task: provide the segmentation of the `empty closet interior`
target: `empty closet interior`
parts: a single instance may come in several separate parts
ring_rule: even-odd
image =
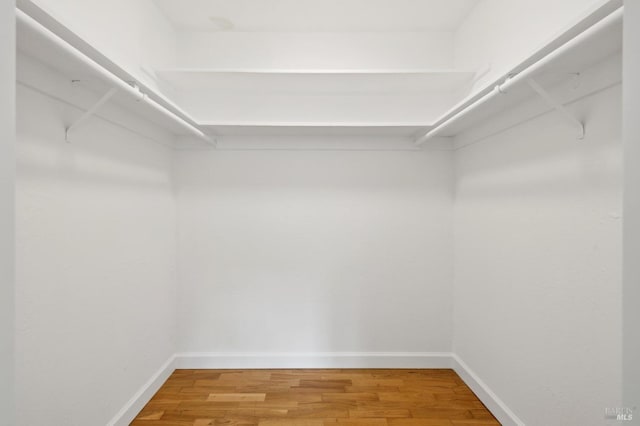
[[[622,28],[624,9],[621,0],[136,0],[84,1],[18,0],[16,7],[17,53],[16,304],[16,395],[18,425],[128,425],[174,369],[331,368],[453,368],[503,425],[604,425],[603,409],[621,406],[622,364]]]

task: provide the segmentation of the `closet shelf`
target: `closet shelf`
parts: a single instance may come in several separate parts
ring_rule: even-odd
[[[197,121],[167,98],[156,88],[137,81],[99,52],[86,47],[78,37],[42,11],[37,15],[18,12],[17,35],[19,51],[53,68],[70,81],[79,80],[97,93],[96,100],[106,97],[176,135],[203,135],[201,128],[217,134],[248,134],[262,132],[277,134],[308,133],[361,134],[418,135],[416,143],[420,144],[434,136],[455,136],[478,123],[510,109],[515,105],[535,96],[534,86],[545,90],[621,52],[622,19],[610,19],[614,15],[620,15],[621,0],[612,0],[586,14],[501,77],[486,84],[436,119],[426,114],[414,115],[404,123],[401,116],[392,117],[393,122],[367,121],[367,115],[362,115],[364,122],[295,122],[257,121]],[[428,102],[428,94],[442,93],[452,97],[469,89],[477,77],[474,71],[457,69],[233,69],[211,68],[167,68],[154,71],[159,83],[173,86],[188,95],[202,93],[204,103],[216,93],[223,94],[219,99],[230,99],[235,94],[353,95],[382,94],[380,102],[390,93]],[[581,37],[607,20],[611,21],[592,37]],[[119,91],[110,94],[114,78],[118,79]],[[542,67],[535,67],[547,56],[554,56]],[[34,80],[42,80],[41,76],[27,75]],[[440,112],[440,107],[433,108],[434,116]],[[571,44],[570,49],[562,49],[565,44]],[[519,84],[506,83],[511,78]],[[580,43],[571,42],[580,37]],[[356,99],[369,99],[363,96]]]
[[[221,136],[286,136],[290,135],[301,136],[361,136],[384,137],[401,137],[412,138],[419,132],[431,127],[428,123],[390,122],[346,122],[342,123],[336,122],[204,122],[200,124],[211,133]]]
[[[468,87],[476,73],[468,70],[434,69],[223,69],[173,68],[156,70],[155,75],[161,80],[180,90],[207,90],[233,92],[349,93],[414,92],[441,92],[454,91]]]
[[[545,90],[574,78],[576,88],[580,86],[583,72],[621,53],[622,49],[622,22],[623,8],[621,2],[613,1],[583,17],[521,62],[505,75],[468,96],[442,115],[428,132],[420,134],[416,139],[417,146],[423,144],[433,137],[453,137],[474,126],[500,114],[537,95],[542,97],[549,108],[558,110],[570,125],[576,126],[576,134],[579,139],[584,136],[584,123],[579,123],[577,118],[571,116],[560,100],[553,99]],[[609,80],[594,81],[589,82],[594,92],[611,84]],[[616,75],[617,81],[622,77]]]
[[[98,54],[89,56],[70,43],[67,39],[74,39],[79,45],[84,42],[64,27],[52,17],[41,10],[30,10],[38,15],[38,21],[21,9],[16,9],[16,35],[18,52],[36,60],[68,79],[69,83],[78,83],[99,95],[97,101],[87,107],[86,111],[65,129],[65,137],[68,141],[74,129],[95,114],[106,102],[114,102],[177,136],[194,136],[213,144],[214,142],[197,127],[197,123],[183,111],[162,95],[132,78],[123,79],[120,74],[126,74],[123,70],[113,71],[102,63],[114,65],[103,56]],[[48,87],[48,92],[53,95],[61,89],[56,84],[44,79],[38,73],[24,72],[20,74],[24,84]],[[53,32],[50,28],[55,28],[59,31]],[[57,33],[65,34],[65,38]],[[45,26],[42,22],[50,24]]]

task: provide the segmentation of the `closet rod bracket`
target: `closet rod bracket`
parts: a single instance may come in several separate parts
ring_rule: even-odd
[[[577,129],[577,139],[582,140],[585,136],[585,128],[584,123],[577,118],[570,110],[565,107],[565,105],[555,99],[533,78],[527,79],[527,84],[551,107],[552,107],[564,117],[566,121]]]
[[[70,143],[70,134],[81,125],[90,118],[97,113],[97,111],[117,93],[118,88],[112,88],[106,93],[92,106],[86,111],[73,123],[65,129],[65,138],[66,142]]]

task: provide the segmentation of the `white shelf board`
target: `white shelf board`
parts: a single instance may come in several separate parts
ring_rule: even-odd
[[[82,87],[89,89],[95,92],[97,96],[101,96],[111,88],[111,84],[102,79],[85,63],[62,49],[50,39],[38,32],[34,32],[30,27],[17,20],[16,25],[16,40],[18,52],[41,63],[60,74],[68,78],[69,82],[76,80],[81,82]],[[110,101],[155,124],[173,134],[179,136],[191,135],[185,128],[172,120],[168,120],[165,115],[148,106],[144,102],[140,102],[121,92],[117,92]],[[166,107],[175,111],[185,113],[161,94],[145,87],[144,92],[157,100]],[[70,31],[64,28],[63,34],[70,37]],[[91,55],[91,59],[100,64],[102,63]],[[57,26],[63,25],[55,22]]]
[[[302,69],[211,69],[175,68],[157,70],[156,74],[159,79],[166,82],[178,90],[209,90],[231,92],[259,92],[296,93],[337,93],[434,92],[443,92],[459,90],[470,84],[476,73],[464,70],[428,69]]]
[[[431,127],[427,124],[411,123],[297,123],[259,123],[207,123],[202,126],[210,133],[222,136],[313,136],[323,135],[332,136],[371,136],[394,137],[413,137],[417,132],[426,131]]]
[[[622,22],[609,28],[595,37],[588,38],[551,62],[533,76],[543,87],[552,87],[603,62],[620,54],[622,50]],[[535,92],[525,83],[512,87],[507,94],[496,97],[458,119],[439,135],[443,137],[452,137],[523,102],[536,96]],[[477,92],[468,96],[442,115],[435,123],[441,122],[464,105],[469,103],[477,94]],[[547,44],[556,48],[564,44],[558,41],[566,34],[576,35],[573,27],[568,27],[561,32],[557,39],[550,40]],[[531,58],[528,58],[514,68],[519,70],[526,69],[525,64]],[[612,7],[616,4],[616,0],[602,1],[603,5]],[[592,16],[585,16],[584,21],[591,21]],[[484,89],[493,89],[495,84],[491,84]],[[539,52],[534,52],[531,57],[539,56]],[[544,45],[539,51],[549,50]],[[576,84],[580,84],[579,78]]]

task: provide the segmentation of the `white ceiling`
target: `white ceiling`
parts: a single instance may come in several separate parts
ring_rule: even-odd
[[[455,30],[479,0],[154,0],[156,4],[164,13],[177,29],[196,31],[216,31],[229,26],[231,31],[260,32],[377,32],[422,31],[436,30],[447,31]]]

